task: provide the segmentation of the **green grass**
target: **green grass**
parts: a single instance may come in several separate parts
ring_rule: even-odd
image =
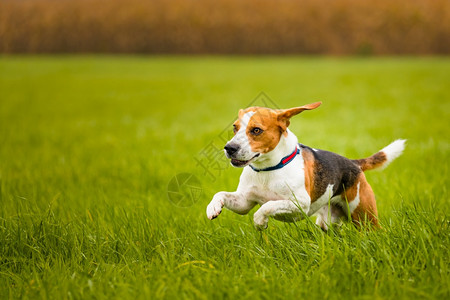
[[[449,96],[450,58],[333,58],[117,57],[13,57],[0,57],[0,298],[106,299],[115,298],[210,298],[383,299],[444,299],[450,296],[448,161],[450,152],[449,135],[450,105]],[[235,189],[240,169],[214,170],[215,180],[205,175],[195,160],[210,142],[219,147],[218,135],[236,117],[238,109],[250,103],[262,90],[280,107],[287,108],[320,100],[324,103],[319,109],[301,114],[292,120],[291,128],[305,145],[337,152],[351,158],[366,157],[398,138],[409,139],[405,153],[383,172],[368,172],[367,176],[377,196],[382,231],[357,230],[350,225],[325,233],[315,227],[312,218],[292,225],[270,219],[268,230],[262,233],[255,231],[252,222],[253,211],[245,217],[225,210],[214,222],[206,219],[205,208],[216,191]],[[191,173],[201,180],[203,193],[197,201],[176,206],[167,197],[167,186],[173,176],[183,172]]]

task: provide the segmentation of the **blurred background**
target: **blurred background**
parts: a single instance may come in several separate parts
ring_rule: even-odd
[[[144,53],[167,54],[310,54],[347,55],[448,54],[450,50],[450,0],[380,0],[376,1],[362,0],[286,0],[277,1],[265,0],[108,0],[0,0],[0,53]]]

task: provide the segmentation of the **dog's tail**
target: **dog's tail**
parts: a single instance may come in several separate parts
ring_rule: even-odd
[[[360,166],[363,171],[381,168],[383,169],[389,165],[392,161],[401,155],[405,147],[406,140],[399,139],[393,142],[378,152],[373,155],[369,157],[364,159],[354,160],[352,161]]]

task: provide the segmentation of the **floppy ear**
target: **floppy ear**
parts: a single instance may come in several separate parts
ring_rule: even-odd
[[[289,119],[293,116],[298,114],[305,110],[310,110],[314,109],[318,107],[323,103],[321,102],[317,102],[309,104],[299,107],[298,107],[282,110],[278,113],[278,121],[283,131],[285,131],[289,125],[290,123]]]

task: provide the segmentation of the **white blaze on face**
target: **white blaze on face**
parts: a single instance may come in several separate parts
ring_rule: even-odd
[[[249,112],[245,114],[240,121],[240,126],[241,124],[239,131],[238,131],[233,139],[236,139],[235,142],[243,142],[247,144],[249,144],[248,138],[246,134],[246,130],[249,122],[251,118],[254,114],[256,112]],[[242,148],[242,144],[241,143],[237,143],[241,146]]]
[[[246,135],[247,130],[247,126],[251,118],[256,112],[252,111],[246,113],[240,120],[240,129],[235,135],[228,143],[238,144],[240,148],[237,154],[235,155],[236,159],[244,160],[248,160],[254,157],[256,153],[252,152],[247,134]]]

